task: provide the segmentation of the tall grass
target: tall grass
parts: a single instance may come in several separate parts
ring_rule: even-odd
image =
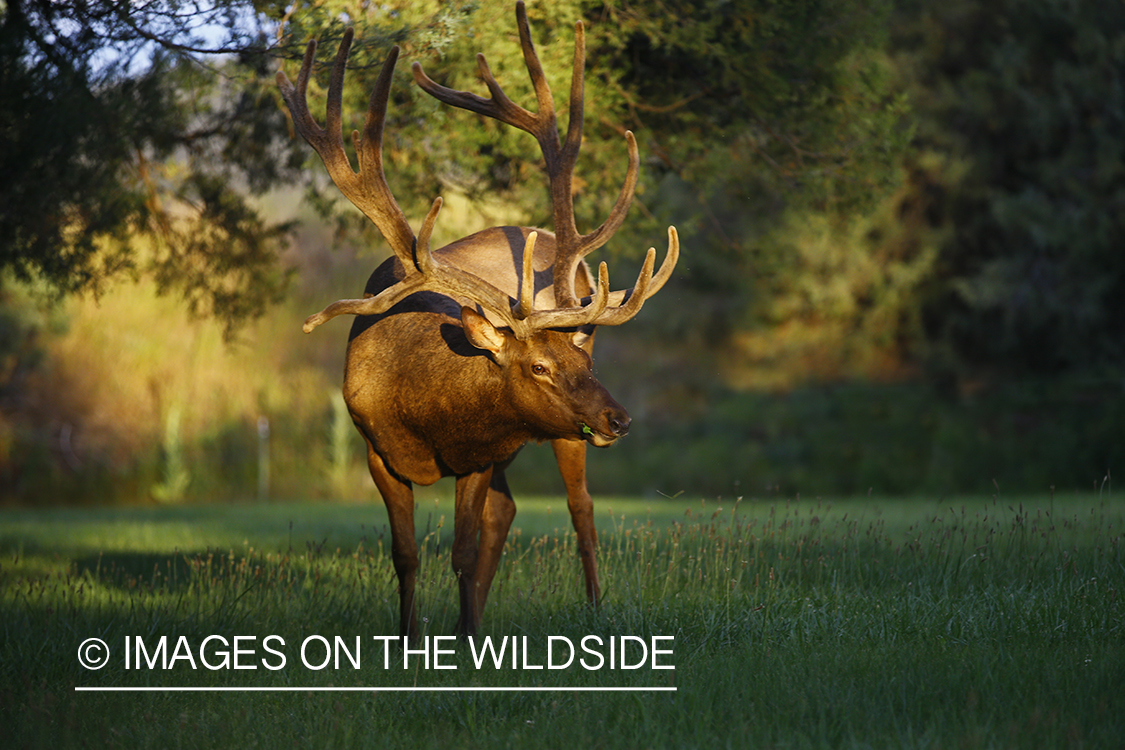
[[[397,631],[397,600],[385,528],[358,523],[376,511],[326,506],[183,508],[108,513],[10,513],[0,516],[0,611],[5,632],[0,661],[0,720],[9,747],[62,747],[88,743],[137,747],[291,746],[468,747],[1117,747],[1125,736],[1122,526],[1125,510],[1116,498],[995,498],[944,502],[807,501],[661,502],[618,500],[600,504],[604,600],[598,609],[587,607],[563,503],[523,502],[485,614],[485,635],[529,637],[539,664],[547,636],[674,636],[674,671],[474,669],[463,645],[452,659],[459,670],[388,669],[365,659],[362,669],[310,671],[294,663],[280,671],[125,670],[119,660],[94,673],[79,668],[74,653],[82,639],[96,635],[118,650],[127,636],[185,638],[196,644],[209,635],[282,635],[291,648],[309,634],[367,638]],[[676,686],[676,693],[140,694],[74,693],[77,686]],[[441,500],[419,504],[420,610],[426,635],[451,634],[457,617],[456,586],[449,568],[450,506]]]

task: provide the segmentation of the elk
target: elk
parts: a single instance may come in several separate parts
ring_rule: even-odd
[[[452,565],[459,582],[459,635],[476,633],[515,509],[504,471],[528,441],[550,441],[566,488],[589,600],[596,604],[600,596],[595,552],[597,540],[585,473],[587,444],[606,447],[627,433],[631,418],[593,375],[591,353],[595,326],[624,324],[669,278],[680,254],[676,228],[669,227],[668,253],[654,274],[656,251],[650,247],[634,287],[610,293],[606,263],[600,263],[596,284],[583,257],[605,244],[621,225],[631,203],[640,168],[634,134],[625,132],[628,162],[624,184],[607,220],[590,234],[578,233],[572,199],[572,177],[582,137],[585,53],[583,24],[577,22],[568,130],[564,141],[559,135],[553,99],[531,39],[525,6],[520,1],[515,8],[521,47],[539,105],[534,114],[510,101],[494,78],[482,54],[477,56],[480,74],[491,95],[488,99],[435,84],[415,61],[412,72],[418,85],[441,102],[489,117],[532,134],[542,148],[550,189],[555,231],[509,226],[489,228],[431,252],[430,239],[443,199],[435,199],[416,236],[386,183],[381,154],[386,107],[399,47],[391,49],[372,92],[363,131],[352,133],[359,169],[354,171],[344,149],[341,131],[341,93],[353,31],[347,28],[332,67],[323,129],[309,113],[306,92],[317,44],[310,40],[295,87],[281,71],[277,80],[297,130],[316,149],[338,189],[376,225],[395,254],[372,273],[363,298],[339,300],[305,320],[306,333],[337,315],[353,315],[344,375],[344,395],[351,417],[367,444],[369,470],[387,508],[400,603],[400,635],[414,640],[419,636],[415,589],[418,564],[412,485],[429,485],[448,475],[456,478]]]

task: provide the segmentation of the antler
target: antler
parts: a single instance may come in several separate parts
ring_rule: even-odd
[[[568,328],[599,324],[608,302],[608,271],[604,262],[599,269],[599,281],[595,295],[586,306],[533,311],[531,301],[534,296],[532,258],[538,233],[532,231],[527,237],[524,250],[524,263],[519,300],[512,301],[508,295],[483,279],[454,266],[443,263],[432,255],[429,246],[429,237],[442,203],[440,196],[434,202],[419,235],[417,246],[417,272],[407,265],[404,278],[375,296],[363,299],[340,300],[308,318],[302,328],[307,333],[336,316],[347,314],[364,316],[382,314],[411,294],[424,290],[446,294],[459,299],[466,299],[497,315],[519,339],[528,339],[535,331],[550,328]]]
[[[515,7],[522,52],[536,94],[538,113],[534,114],[514,103],[504,92],[493,76],[483,54],[477,54],[479,73],[490,93],[489,99],[440,85],[428,78],[417,61],[412,66],[415,79],[419,86],[440,101],[508,124],[534,135],[544,156],[549,181],[557,248],[553,274],[555,299],[560,308],[580,305],[574,290],[574,281],[579,260],[607,242],[622,224],[633,198],[639,172],[639,155],[634,135],[626,130],[628,161],[625,181],[609,217],[594,232],[580,234],[575,223],[572,186],[574,169],[581,144],[584,118],[584,77],[585,55],[584,26],[580,20],[575,26],[575,48],[569,109],[569,123],[565,141],[560,141],[553,97],[532,41],[524,2],[520,0]],[[650,279],[644,280],[644,270],[633,289],[613,294],[617,305],[634,297],[639,288],[649,289],[647,296],[654,294],[670,276],[678,257],[678,241],[673,248],[672,229],[668,254],[655,280],[651,278],[652,263],[645,259]],[[614,319],[623,314],[615,311]],[[635,306],[639,310],[642,299]]]
[[[320,155],[330,176],[341,192],[377,226],[397,257],[406,265],[413,265],[414,233],[386,182],[382,161],[382,140],[386,109],[392,77],[399,53],[399,46],[392,47],[371,95],[362,136],[355,130],[352,135],[359,164],[359,173],[353,170],[344,148],[341,126],[342,94],[346,63],[354,33],[349,27],[345,32],[337,53],[330,78],[326,111],[326,126],[322,129],[310,114],[307,101],[307,86],[317,47],[316,40],[309,42],[295,88],[283,71],[277,74],[278,85],[292,115],[296,129]]]
[[[352,133],[360,169],[354,172],[344,149],[341,131],[342,90],[347,59],[354,32],[346,29],[330,77],[325,128],[320,127],[308,111],[307,86],[317,46],[315,41],[309,42],[295,88],[282,71],[276,78],[298,131],[318,152],[335,184],[348,199],[376,224],[404,268],[404,278],[373,298],[339,301],[305,320],[305,333],[340,314],[373,315],[382,313],[410,294],[423,290],[440,292],[475,303],[500,317],[521,338],[527,338],[537,329],[556,327],[574,327],[592,324],[605,309],[609,297],[607,269],[601,268],[597,292],[585,307],[534,311],[532,262],[536,233],[529,235],[524,248],[525,261],[519,300],[513,304],[507,294],[481,278],[435,259],[430,251],[430,237],[443,200],[436,198],[416,238],[387,184],[382,163],[382,137],[391,80],[400,50],[396,45],[390,52],[371,95],[362,138],[359,131]]]
[[[415,62],[414,75],[421,86],[441,101],[490,116],[535,135],[547,161],[556,225],[556,258],[553,271],[557,309],[535,311],[532,262],[537,233],[531,231],[525,242],[519,297],[516,301],[487,281],[432,256],[429,239],[443,202],[439,196],[434,202],[416,238],[387,184],[382,163],[382,138],[391,81],[399,52],[397,45],[390,50],[371,95],[363,133],[352,132],[360,170],[354,171],[344,149],[341,131],[342,88],[353,31],[347,28],[335,59],[329,85],[325,128],[319,126],[308,111],[307,88],[317,43],[309,42],[295,88],[282,71],[276,78],[299,133],[316,149],[339,190],[377,225],[403,267],[403,276],[398,282],[373,297],[338,301],[305,320],[305,333],[338,315],[378,315],[416,291],[433,291],[471,302],[494,314],[524,340],[540,329],[622,324],[633,317],[670,276],[679,256],[679,242],[674,226],[669,228],[669,251],[657,275],[653,275],[656,251],[650,247],[635,287],[610,294],[606,263],[600,264],[595,294],[578,301],[573,286],[578,264],[585,255],[604,244],[621,225],[633,196],[640,163],[634,136],[627,131],[629,162],[625,183],[609,218],[597,230],[581,236],[575,227],[570,188],[581,138],[583,111],[584,30],[580,21],[576,27],[575,63],[571,94],[570,126],[564,145],[559,140],[552,96],[533,47],[523,2],[516,4],[523,54],[536,90],[540,114],[534,115],[510,101],[493,78],[482,55],[477,55],[491,100],[448,89],[429,80]]]

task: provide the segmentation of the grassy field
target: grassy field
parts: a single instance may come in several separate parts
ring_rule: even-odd
[[[1117,748],[1125,746],[1125,551],[1125,504],[1119,496],[1000,497],[974,499],[598,500],[604,601],[598,610],[586,607],[565,505],[559,500],[524,500],[485,615],[485,636],[526,638],[530,649],[518,665],[476,667],[470,647],[429,640],[434,648],[455,649],[428,665],[372,638],[396,633],[396,595],[381,507],[349,505],[220,506],[124,510],[7,511],[0,514],[0,744],[7,748],[352,747],[722,747]],[[448,555],[453,513],[447,498],[426,495],[419,502],[417,520],[424,551],[419,597],[427,636],[450,634],[458,614]],[[611,669],[606,647],[601,668],[531,669],[547,663],[548,637],[564,637],[577,645],[588,634],[609,639],[667,637],[659,668]],[[292,692],[77,692],[75,686],[232,688],[675,687],[675,691],[416,692],[299,690]],[[348,659],[316,669],[327,653],[314,638],[303,664],[300,645],[312,635],[363,646],[358,670]],[[95,636],[112,652],[105,668],[88,671],[78,663],[79,644]],[[166,637],[169,668],[138,666],[137,639],[154,662],[160,637]],[[238,635],[242,637],[238,668],[215,668]]]

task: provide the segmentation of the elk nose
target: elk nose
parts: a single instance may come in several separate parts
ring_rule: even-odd
[[[605,414],[607,424],[612,435],[616,437],[621,437],[627,434],[630,426],[631,420],[628,414],[623,411],[610,410]]]

